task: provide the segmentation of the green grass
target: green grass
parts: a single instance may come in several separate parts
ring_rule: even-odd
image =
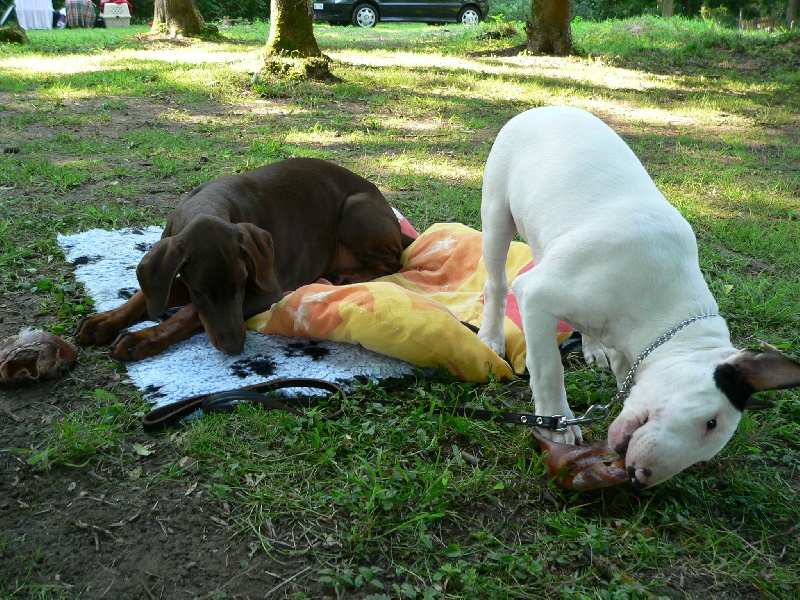
[[[263,22],[226,29],[226,41],[179,44],[143,40],[148,29],[30,32],[31,46],[3,48],[0,64],[0,115],[11,151],[0,158],[0,295],[34,293],[49,328],[66,332],[89,306],[73,280],[56,244],[56,233],[162,223],[170,208],[161,195],[185,191],[210,178],[293,156],[316,156],[336,161],[371,178],[419,229],[450,219],[478,228],[482,167],[496,132],[512,116],[532,106],[562,103],[591,109],[617,127],[668,197],[698,232],[702,266],[739,345],[767,342],[800,355],[800,185],[798,181],[798,33],[738,32],[700,21],[643,19],[575,24],[572,30],[580,56],[561,59],[503,55],[502,50],[525,42],[520,23],[511,37],[487,40],[480,29],[382,24],[371,30],[317,25],[319,46],[333,58],[334,84],[263,81],[251,86],[268,30]],[[422,377],[393,387],[364,386],[342,403],[346,417],[333,421],[322,419],[328,405],[304,419],[243,407],[234,415],[209,416],[180,428],[170,440],[176,454],[198,460],[200,485],[230,509],[231,532],[279,560],[304,555],[314,566],[314,582],[334,598],[515,598],[790,597],[800,585],[800,544],[794,527],[800,519],[800,393],[771,393],[777,410],[745,417],[739,431],[720,456],[640,495],[622,487],[578,496],[550,485],[531,437],[521,429],[433,414],[433,408],[467,403],[526,408],[525,382],[478,385]],[[35,468],[83,468],[100,460],[127,460],[143,437],[134,424],[142,405],[139,394],[124,382],[107,391],[85,390],[86,407],[33,434],[28,460]],[[613,394],[613,377],[568,360],[567,390],[576,408]],[[21,588],[44,595],[25,577],[0,579],[0,596]],[[130,110],[142,116],[136,128],[114,128],[115,116]],[[117,375],[115,366],[90,354],[100,374]],[[586,430],[590,439],[604,438],[607,423]],[[154,477],[174,477],[170,466]],[[384,407],[375,398],[399,402]]]

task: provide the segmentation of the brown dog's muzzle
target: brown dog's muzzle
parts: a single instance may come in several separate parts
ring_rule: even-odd
[[[198,307],[198,314],[201,322],[213,346],[218,350],[227,355],[234,356],[243,353],[246,340],[246,328],[241,306],[241,300],[235,299],[225,307],[217,307],[211,312]]]

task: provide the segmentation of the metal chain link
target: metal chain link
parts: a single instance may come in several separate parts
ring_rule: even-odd
[[[634,362],[624,380],[622,386],[611,403],[622,400],[627,397],[632,386],[636,371],[645,358],[651,354],[656,349],[674,337],[680,331],[689,325],[697,321],[705,319],[719,316],[719,313],[706,313],[689,318],[683,321],[668,332],[664,334],[643,350]]]

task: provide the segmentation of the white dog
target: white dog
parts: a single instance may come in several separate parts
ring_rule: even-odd
[[[800,365],[776,352],[738,351],[731,345],[729,332],[699,268],[696,241],[691,227],[660,193],[633,152],[615,132],[593,115],[575,108],[549,107],[530,110],[513,118],[499,132],[485,166],[482,203],[483,253],[488,275],[485,287],[485,314],[479,337],[501,356],[506,352],[503,325],[508,286],[505,267],[509,245],[516,232],[530,245],[537,266],[514,281],[512,285],[520,307],[527,348],[526,364],[537,414],[574,416],[567,403],[562,363],[555,338],[558,320],[564,320],[582,333],[585,359],[612,368],[621,389],[627,374],[633,386],[622,410],[608,431],[609,446],[624,454],[631,483],[642,488],[660,483],[694,463],[712,458],[732,436],[755,391],[800,386]],[[554,441],[579,444],[583,438],[577,424],[561,432],[541,432]]]

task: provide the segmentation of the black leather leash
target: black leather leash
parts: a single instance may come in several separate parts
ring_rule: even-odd
[[[282,378],[235,390],[191,397],[153,410],[142,418],[142,426],[147,433],[160,432],[177,423],[185,417],[199,410],[206,414],[233,411],[238,404],[245,402],[257,403],[267,408],[286,411],[297,416],[306,416],[298,408],[312,408],[315,404],[314,396],[285,397],[280,400],[265,395],[278,389],[295,388],[311,388],[339,394],[343,400],[348,396],[342,387],[324,380],[308,378]],[[431,413],[457,416],[486,421],[494,421],[556,429],[560,428],[560,416],[544,416],[521,412],[498,411],[461,406],[453,408],[437,408]],[[376,402],[387,405],[397,405],[402,403],[376,398]],[[339,414],[335,413],[327,418],[333,418]]]
[[[185,417],[201,409],[205,413],[227,411],[232,411],[241,402],[256,402],[268,408],[287,411],[298,416],[304,416],[297,408],[308,408],[314,405],[313,396],[286,397],[280,401],[265,395],[276,390],[290,388],[312,388],[340,394],[342,398],[347,398],[343,388],[329,381],[311,378],[279,378],[267,382],[245,387],[237,390],[194,396],[153,410],[142,417],[142,425],[145,431],[151,433],[162,431],[175,424]]]
[[[313,388],[340,395],[343,400],[347,397],[345,390],[340,386],[328,381],[314,378],[278,378],[267,382],[245,387],[235,390],[195,396],[153,410],[142,418],[142,426],[146,432],[153,433],[165,430],[187,416],[201,409],[206,414],[214,412],[231,412],[241,402],[255,402],[267,408],[282,410],[298,416],[305,416],[298,408],[307,409],[315,405],[314,396],[302,396],[284,397],[280,401],[265,395],[278,389],[295,388]],[[461,406],[450,409],[444,408],[434,410],[432,414],[446,414],[486,421],[492,421],[540,427],[562,432],[567,425],[593,422],[602,417],[590,415],[594,406],[581,418],[568,420],[562,415],[546,416],[523,412],[498,411]],[[562,345],[562,354],[573,352],[580,348],[580,334],[573,336]],[[401,404],[387,400],[375,399],[382,404]],[[477,331],[474,326],[464,323],[468,327]],[[339,413],[334,413],[327,418],[334,418]]]

